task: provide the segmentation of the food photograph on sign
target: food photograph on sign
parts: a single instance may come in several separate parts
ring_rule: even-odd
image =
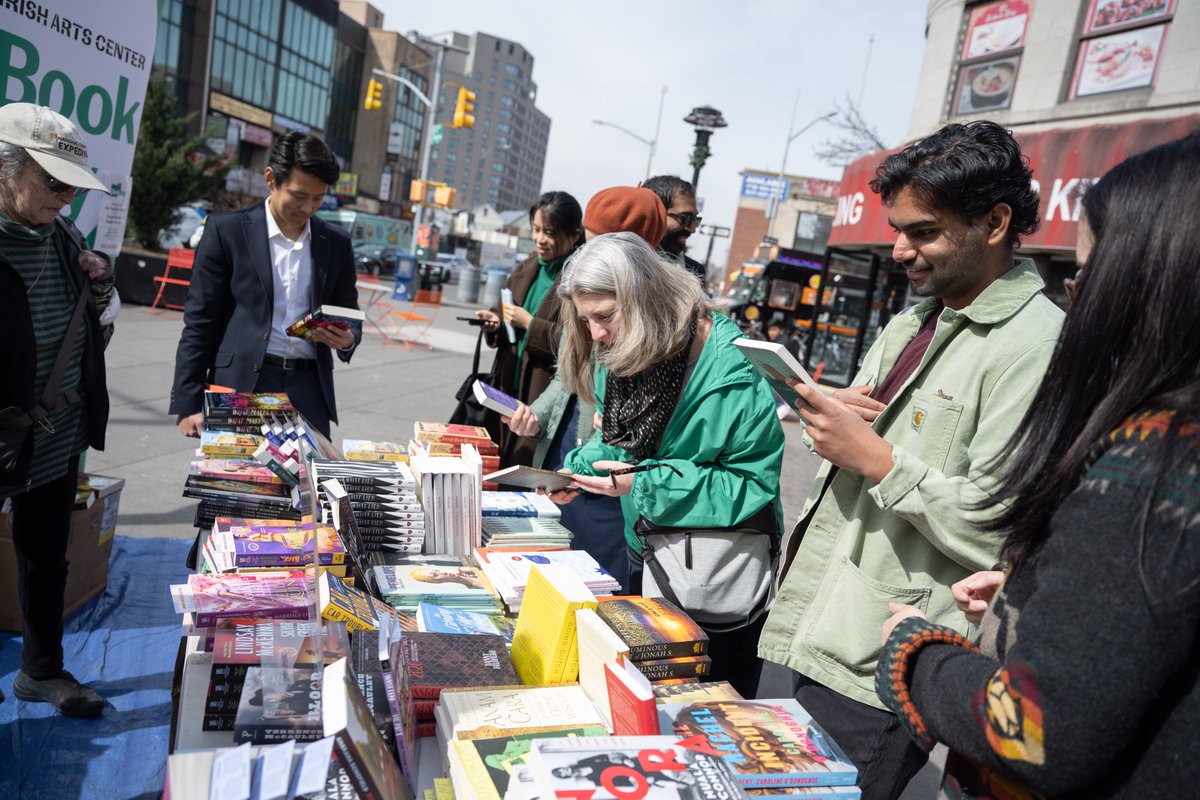
[[[1077,66],[1074,96],[1080,97],[1121,90],[1144,87],[1153,85],[1164,41],[1166,25],[1120,32],[1082,42]]]
[[[960,68],[959,81],[956,93],[955,112],[958,116],[983,111],[1006,109],[1011,105],[1012,94],[1020,61],[1020,55]]]
[[[1091,0],[1085,30],[1088,33],[1115,27],[1147,22],[1173,13],[1174,0]]]
[[[1004,0],[976,7],[971,13],[962,56],[963,61],[1009,51],[1023,45],[1032,3],[1021,0]]]

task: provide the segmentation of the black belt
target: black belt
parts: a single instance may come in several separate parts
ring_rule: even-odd
[[[288,358],[277,356],[269,353],[264,355],[263,360],[264,364],[276,366],[280,367],[286,371],[308,371],[317,369],[317,359]]]

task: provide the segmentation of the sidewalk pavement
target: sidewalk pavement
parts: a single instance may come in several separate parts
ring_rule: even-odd
[[[191,524],[197,502],[180,496],[197,441],[183,437],[167,414],[176,347],[182,327],[182,312],[153,310],[140,306],[125,306],[106,354],[111,410],[105,452],[88,451],[86,470],[127,480],[121,496],[118,529],[123,535],[189,538],[196,534]],[[340,447],[342,438],[408,442],[415,420],[447,420],[455,405],[454,395],[469,371],[478,329],[456,320],[455,316],[471,316],[477,307],[445,300],[429,333],[434,350],[388,345],[369,327],[350,364],[335,363],[335,381],[340,424],[333,429],[333,442]],[[800,425],[784,424],[788,440],[782,477],[785,524],[796,520],[819,462],[800,442]],[[482,360],[485,370],[491,363],[492,353],[485,345]]]

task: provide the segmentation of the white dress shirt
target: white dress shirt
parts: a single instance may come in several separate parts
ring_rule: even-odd
[[[287,336],[285,329],[311,311],[312,260],[311,247],[311,226],[308,222],[297,240],[290,239],[280,230],[267,200],[266,219],[272,264],[273,298],[271,326],[267,349],[268,353],[279,357],[312,359],[316,357],[315,346],[306,339]]]

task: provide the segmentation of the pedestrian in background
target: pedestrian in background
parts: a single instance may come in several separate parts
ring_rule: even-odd
[[[69,565],[66,554],[81,454],[89,447],[103,450],[109,409],[103,357],[117,309],[113,270],[107,255],[87,250],[78,229],[59,212],[87,190],[109,191],[88,168],[87,145],[71,121],[48,108],[26,103],[12,103],[0,109],[0,318],[4,319],[5,342],[0,354],[0,497],[12,500],[12,534],[16,560],[16,591],[21,608],[23,640],[20,666],[12,691],[21,700],[49,703],[66,716],[94,717],[103,713],[104,698],[64,669],[63,632],[64,595]]]
[[[483,321],[488,345],[498,350],[495,371],[500,383],[498,388],[525,404],[535,402],[554,377],[557,348],[561,330],[559,315],[560,302],[556,290],[563,266],[569,256],[583,241],[582,210],[577,200],[566,192],[552,191],[543,194],[528,212],[536,252],[515,269],[504,286],[512,291],[513,302],[498,309],[480,310],[474,315]],[[500,445],[500,462],[502,467],[534,464],[538,442],[504,428]],[[511,325],[517,341],[509,341],[503,321]]]
[[[981,798],[1142,798],[1191,795],[1200,780],[1194,733],[1200,722],[1200,297],[1200,232],[1195,223],[1195,191],[1200,182],[1200,136],[1194,135],[1129,158],[1109,172],[1083,196],[1077,253],[1081,279],[1048,373],[1003,452],[1016,455],[992,464],[1002,478],[986,502],[1000,511],[984,527],[1006,536],[1002,552],[1008,571],[975,574],[953,587],[961,609],[983,621],[974,643],[908,605],[897,605],[883,629],[885,645],[875,677],[878,694],[924,750],[941,741],[950,748],[941,796]]]

